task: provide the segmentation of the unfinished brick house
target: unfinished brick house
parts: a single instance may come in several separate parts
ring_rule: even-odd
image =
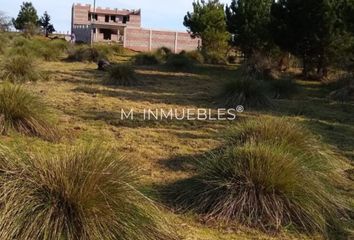
[[[99,42],[104,42],[116,44],[120,44],[127,48],[137,51],[152,51],[161,47],[167,47],[176,53],[184,50],[188,51],[195,50],[200,46],[200,39],[192,39],[189,33],[185,32],[165,31],[146,29],[141,27],[141,10],[137,10],[115,9],[98,7],[94,9],[91,5],[74,4],[72,8],[72,23],[71,30],[74,35],[75,33],[76,40],[88,43],[92,41],[96,43]]]

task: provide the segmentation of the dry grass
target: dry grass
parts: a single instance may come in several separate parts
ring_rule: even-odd
[[[207,220],[235,221],[251,226],[256,226],[268,231],[278,230],[286,226],[309,233],[318,232],[326,236],[328,228],[342,217],[349,208],[347,197],[338,190],[338,186],[345,188],[349,184],[345,177],[344,171],[346,163],[341,162],[341,157],[335,154],[315,140],[309,132],[286,119],[258,118],[258,119],[239,125],[236,131],[229,129],[227,139],[232,139],[225,144],[223,149],[208,154],[201,160],[197,162],[197,176],[177,184],[175,196],[176,203],[186,209],[202,213]]]
[[[46,240],[63,239],[105,239],[140,240],[177,239],[176,233],[172,232],[159,211],[152,201],[143,196],[136,188],[137,180],[136,169],[120,157],[112,153],[114,149],[92,146],[81,147],[75,150],[66,150],[58,155],[50,156],[44,154],[31,157],[23,155],[19,157],[13,155],[6,149],[0,147],[0,161],[1,165],[0,186],[1,217],[0,218],[0,239],[42,239]]]
[[[110,66],[108,69],[108,75],[105,84],[109,85],[118,86],[133,86],[138,84],[138,82],[134,69],[131,65],[123,64],[118,64],[116,65]]]
[[[240,79],[235,79],[231,81],[226,82],[223,86],[222,90],[219,94],[220,104],[223,106],[233,108],[239,105],[249,108],[259,108],[272,106],[272,102],[268,96],[267,88],[264,82],[256,80],[251,77],[244,77]]]
[[[58,113],[60,127],[68,131],[71,137],[60,144],[51,144],[47,142],[22,136],[0,136],[1,142],[14,149],[21,148],[31,152],[35,148],[47,149],[51,151],[61,149],[62,145],[73,145],[73,139],[78,142],[85,142],[95,140],[101,140],[108,144],[112,144],[120,152],[140,166],[143,170],[143,177],[140,182],[145,186],[153,186],[170,183],[180,179],[185,179],[191,175],[189,161],[199,154],[209,151],[219,146],[222,140],[215,137],[219,131],[226,129],[234,123],[226,122],[196,122],[186,121],[176,122],[164,121],[148,122],[136,120],[118,121],[121,108],[127,109],[134,108],[137,116],[142,113],[144,108],[182,109],[199,107],[216,108],[212,99],[222,80],[230,80],[234,78],[235,66],[221,67],[211,66],[199,67],[197,71],[192,74],[183,72],[173,73],[157,66],[137,67],[136,71],[141,81],[147,84],[126,88],[117,87],[113,88],[102,85],[103,74],[95,70],[97,66],[92,63],[44,62],[42,70],[49,71],[54,75],[50,82],[40,82],[26,87],[42,97],[44,101]],[[300,99],[308,110],[301,115],[294,115],[291,111],[297,101],[281,100],[275,100],[280,107],[271,112],[267,113],[275,116],[287,114],[292,119],[301,121],[322,136],[322,141],[337,147],[339,151],[354,161],[354,150],[351,142],[353,142],[354,124],[351,111],[353,107],[352,103],[347,105],[349,111],[345,110],[338,105],[333,105],[325,101],[326,94],[321,95],[320,87],[311,82],[300,82],[309,93]],[[294,235],[286,231],[280,235],[273,237],[251,228],[237,226],[230,228],[216,228],[202,224],[193,216],[181,214],[170,214],[177,218],[176,230],[187,240],[209,240],[220,239],[224,240],[255,239],[322,239],[320,238]],[[264,113],[247,111],[240,116],[256,118]],[[123,56],[119,60],[126,61],[130,58]],[[316,96],[319,100],[306,96]]]
[[[41,72],[37,65],[38,63],[31,56],[16,55],[8,57],[3,59],[1,68],[0,69],[0,74],[3,80],[6,80],[14,83],[33,82],[37,81],[42,78]]]
[[[48,107],[37,97],[20,86],[5,83],[0,88],[0,130],[1,134],[8,134],[10,130],[14,130],[26,135],[40,137],[47,140],[53,140],[58,139],[58,133],[50,122],[51,116]]]

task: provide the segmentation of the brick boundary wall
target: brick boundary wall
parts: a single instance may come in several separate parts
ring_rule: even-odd
[[[184,50],[189,51],[197,50],[201,43],[200,39],[195,39],[191,38],[190,34],[185,32],[162,31],[158,30],[154,30],[139,28],[131,28],[127,27],[125,31],[124,47],[130,49],[137,51],[153,51],[161,47],[166,47],[170,49],[176,53],[180,52]]]

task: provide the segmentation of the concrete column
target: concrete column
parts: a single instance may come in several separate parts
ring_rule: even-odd
[[[179,52],[178,51],[178,32],[176,32],[175,35],[174,50],[175,53]]]
[[[97,42],[98,40],[98,28],[95,28],[95,37],[94,42]]]
[[[152,51],[152,31],[150,28],[149,39],[149,51]]]
[[[123,42],[123,47],[126,48],[126,41],[127,37],[125,36],[127,36],[127,32],[126,27],[124,27],[124,31]]]

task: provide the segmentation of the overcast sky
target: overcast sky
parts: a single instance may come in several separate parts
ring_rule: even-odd
[[[96,0],[96,5],[103,7],[135,9],[142,8],[142,23],[143,27],[150,28],[180,30],[184,31],[186,29],[183,25],[183,18],[187,11],[191,10],[193,0]],[[39,16],[43,14],[44,10],[48,12],[52,18],[52,21],[57,31],[69,31],[71,22],[71,8],[73,3],[82,3],[93,4],[93,0],[33,0],[31,1],[37,10]],[[11,17],[16,17],[20,8],[20,6],[24,0],[0,0],[0,11],[4,12]],[[221,2],[226,3],[231,2],[231,0],[221,0]]]

